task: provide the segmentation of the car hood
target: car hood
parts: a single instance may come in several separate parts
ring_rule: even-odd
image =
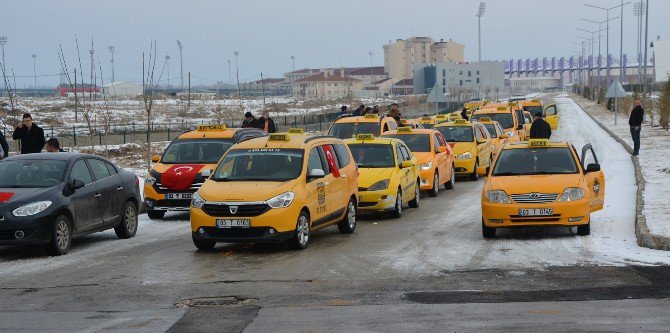
[[[297,183],[297,180],[281,182],[265,181],[219,181],[207,180],[198,191],[202,198],[208,201],[265,201],[277,195],[293,189]]]
[[[516,176],[503,176],[491,177],[488,186],[488,190],[505,190],[507,194],[522,194],[535,192],[542,193],[556,193],[561,194],[565,188],[572,187],[580,187],[581,174],[567,174],[565,175],[538,175]]]
[[[466,152],[470,152],[472,149],[474,145],[474,143],[470,142],[447,142],[448,145],[451,146],[454,156],[457,156]]]
[[[389,179],[393,172],[394,168],[359,168],[358,185],[360,187],[367,188],[379,181],[383,179]]]
[[[27,203],[44,200],[60,189],[60,186],[52,186],[54,187],[42,188],[0,188],[0,203]]]
[[[433,153],[431,152],[413,152],[413,155],[416,157],[419,164],[423,164],[429,162],[434,161],[435,158]]]

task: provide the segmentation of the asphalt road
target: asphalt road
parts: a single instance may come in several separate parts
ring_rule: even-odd
[[[481,238],[479,201],[483,182],[459,181],[453,191],[442,191],[438,198],[422,197],[420,209],[407,209],[400,220],[374,216],[360,219],[356,234],[343,236],[333,227],[314,234],[309,249],[295,252],[282,245],[220,245],[211,252],[197,252],[191,242],[187,215],[172,214],[159,223],[142,218],[137,238],[119,241],[110,231],[78,239],[67,256],[49,258],[42,250],[0,246],[0,331],[61,331],[65,332],[128,331],[136,332],[233,331],[417,331],[491,332],[504,331],[617,331],[667,331],[670,311],[670,254],[636,247],[632,228],[635,186],[633,176],[625,172],[630,159],[565,98],[557,98],[562,116],[557,137],[569,137],[579,149],[584,142],[593,143],[605,170],[617,170],[607,174],[607,209],[594,215],[593,235],[581,238],[562,228],[509,230],[493,241]]]

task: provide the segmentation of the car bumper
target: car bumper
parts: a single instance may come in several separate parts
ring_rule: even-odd
[[[462,160],[456,159],[454,163],[456,175],[465,175],[473,173],[475,169],[476,158],[470,158],[472,159]]]
[[[23,218],[10,218],[6,217],[0,224],[0,245],[36,245],[48,243],[51,239],[53,225],[57,216],[49,215],[39,217]]]
[[[257,234],[258,230],[267,230],[269,235],[280,234],[288,232],[292,233],[295,230],[298,217],[302,207],[294,202],[288,207],[284,208],[270,209],[257,216],[233,216],[217,217],[209,215],[199,208],[190,208],[190,219],[192,232],[198,232],[201,227],[205,230],[217,229],[230,230],[240,230],[245,229],[250,232],[247,234],[240,232],[233,237],[227,237],[231,233],[219,232],[213,232],[208,236],[213,238],[220,237],[220,242],[237,240],[241,241],[245,239],[250,240],[263,234]],[[217,228],[216,223],[217,219],[250,219],[250,228]],[[274,230],[271,234],[270,229]]]
[[[165,194],[157,193],[153,186],[145,184],[144,191],[144,202],[145,206],[148,210],[161,211],[190,211],[190,204],[191,200],[189,199],[167,200]],[[187,192],[192,193],[196,191],[188,190],[190,191],[182,191],[185,193]]]
[[[507,227],[530,226],[574,226],[588,224],[590,212],[588,201],[584,199],[572,202],[558,202],[534,204],[506,204],[490,203],[484,199],[482,203],[482,217],[485,225],[489,227]],[[519,209],[536,209],[538,208],[549,208],[553,209],[553,215],[549,216],[519,216]]]
[[[358,191],[358,212],[377,212],[393,210],[395,208],[396,194],[389,191]]]
[[[435,171],[436,171],[434,167],[430,169],[424,170],[420,170],[420,190],[432,190]]]
[[[278,232],[274,228],[268,227],[234,228],[201,227],[196,232],[192,232],[193,239],[198,240],[204,240],[228,243],[269,243],[285,241],[293,236],[294,231]]]

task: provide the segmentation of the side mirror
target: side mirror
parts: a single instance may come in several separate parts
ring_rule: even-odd
[[[439,146],[438,148],[438,152],[441,153],[445,152],[447,151],[447,147],[445,146]]]
[[[201,176],[205,178],[209,178],[211,176],[212,172],[212,170],[210,169],[206,169],[201,171]]]
[[[400,168],[409,168],[414,166],[414,163],[410,161],[403,161],[400,166]]]
[[[601,170],[600,164],[598,163],[590,163],[589,165],[588,163],[585,173],[597,172]]]
[[[324,170],[320,169],[314,169],[310,171],[308,175],[308,179],[312,179],[321,178],[325,177],[325,173]]]
[[[480,145],[478,144],[482,144],[486,143],[486,140],[477,140],[477,144]]]
[[[154,163],[158,163],[160,160],[160,156],[158,155],[153,155],[151,158],[151,162]]]
[[[506,134],[502,134],[501,136],[500,134],[500,139],[507,139],[508,137],[508,135]]]
[[[517,130],[523,130],[524,128],[523,124],[519,124],[517,128]]]
[[[69,183],[70,187],[72,190],[76,190],[84,187],[85,185],[84,181],[78,179],[74,179]]]
[[[476,169],[477,174],[484,176],[488,175],[487,174],[487,167],[483,166],[481,166]]]

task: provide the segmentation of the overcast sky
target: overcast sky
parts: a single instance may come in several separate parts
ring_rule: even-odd
[[[259,79],[261,71],[265,77],[278,77],[291,69],[291,55],[295,56],[295,69],[308,67],[369,66],[370,60],[369,51],[373,52],[373,64],[383,65],[383,45],[389,41],[414,35],[450,39],[465,44],[465,58],[472,61],[477,59],[477,12],[479,1],[459,0],[340,0],[336,1],[308,0],[13,0],[4,2],[0,34],[9,37],[5,49],[7,66],[18,76],[34,74],[31,54],[37,54],[37,75],[57,74],[60,70],[57,53],[60,43],[63,47],[68,65],[76,63],[75,34],[79,39],[84,71],[88,73],[90,41],[94,38],[96,63],[100,60],[107,82],[111,76],[110,56],[106,46],[115,45],[115,80],[141,81],[141,51],[148,51],[150,39],[157,39],[159,56],[171,55],[170,66],[171,84],[179,85],[179,51],[175,40],[183,42],[184,73],[192,72],[192,84],[230,80],[227,60],[232,60],[232,80],[236,79],[234,50],[239,51],[239,75],[241,81]],[[583,6],[584,1],[604,7],[611,7],[621,3],[616,0],[488,0],[482,23],[482,58],[492,60],[576,55],[580,49],[576,35],[591,36],[576,30],[577,27],[596,30],[597,24],[580,21],[580,17],[604,21],[606,12]],[[669,38],[670,25],[665,17],[670,11],[670,0],[650,0],[649,35],[652,41],[659,35]],[[637,27],[632,3],[624,8],[624,53],[636,54]],[[618,54],[619,38],[619,20],[610,22],[610,52]],[[39,77],[39,84],[57,84],[57,77]],[[33,79],[18,77],[18,87],[32,86]],[[610,17],[619,16],[619,9],[610,11]],[[605,39],[603,34],[603,54],[605,50]]]

